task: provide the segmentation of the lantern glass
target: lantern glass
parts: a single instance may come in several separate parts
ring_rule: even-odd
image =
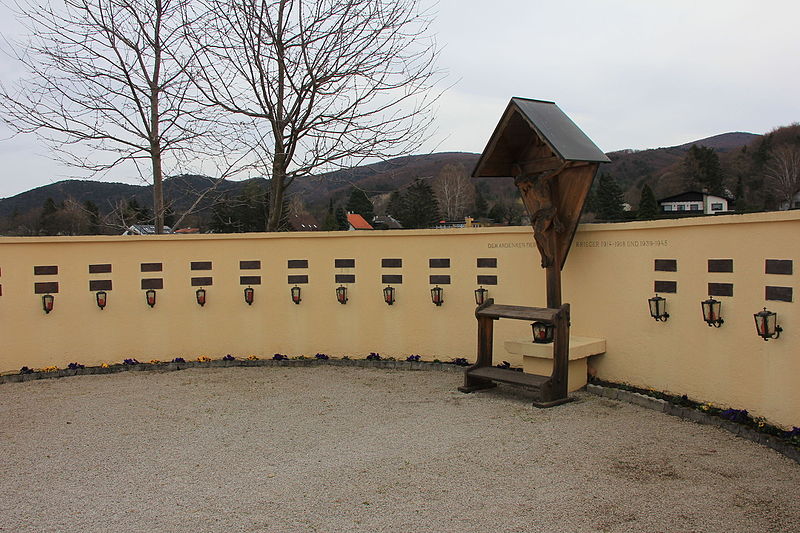
[[[104,291],[98,291],[96,294],[96,302],[98,307],[102,310],[103,310],[107,303],[107,293]]]
[[[721,302],[713,298],[709,297],[709,299],[701,302],[704,321],[710,326],[718,327],[723,323],[723,319],[721,317]]]
[[[244,297],[245,301],[248,305],[252,305],[252,304],[254,300],[254,290],[252,287],[248,287],[244,289]]]
[[[666,299],[657,295],[653,297],[648,299],[649,309],[651,317],[659,321],[666,321],[669,316],[666,312]]]
[[[781,327],[777,325],[777,314],[764,308],[761,312],[754,314],[755,323],[758,335],[762,337],[765,341],[771,338],[778,338],[782,329]]]
[[[443,289],[438,286],[431,289],[431,298],[433,303],[437,306],[441,306],[443,302]]]
[[[42,296],[42,304],[44,312],[47,314],[53,310],[54,302],[54,296],[50,294],[46,294]]]
[[[205,305],[206,301],[206,290],[202,288],[200,288],[196,290],[196,298],[197,302],[201,307]]]
[[[474,291],[475,295],[475,299],[476,305],[483,305],[486,299],[486,296],[488,292],[488,290],[484,288],[482,286],[480,287]]]
[[[301,301],[301,289],[299,286],[295,285],[295,286],[291,288],[291,296],[292,300],[295,304],[299,304]]]
[[[390,286],[386,286],[383,290],[384,298],[385,302],[389,305],[393,305],[395,301],[395,289]]]
[[[146,300],[148,304],[152,309],[156,303],[156,291],[153,289],[148,289],[146,292]]]
[[[549,343],[553,341],[554,325],[542,322],[535,322],[532,324],[533,338],[534,342],[539,343]]]
[[[336,295],[337,301],[341,304],[346,304],[348,300],[347,293],[347,287],[345,286],[340,286],[336,288]]]

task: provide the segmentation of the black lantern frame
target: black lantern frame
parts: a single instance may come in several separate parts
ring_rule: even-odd
[[[335,289],[337,301],[341,304],[346,304],[348,300],[347,292],[347,286],[341,285]]]
[[[291,288],[291,298],[293,302],[293,303],[298,304],[302,301],[301,298],[301,288],[296,285]]]
[[[152,289],[148,289],[145,293],[146,297],[146,301],[148,305],[152,308],[156,305],[156,290]]]
[[[107,292],[102,290],[96,292],[96,303],[98,307],[102,310],[106,307],[107,303]]]
[[[196,291],[196,300],[198,304],[202,307],[205,305],[206,301],[206,290],[203,288],[198,288]]]
[[[53,310],[54,304],[54,296],[51,294],[46,294],[42,296],[42,306],[45,313],[48,314]]]
[[[443,289],[437,285],[433,288],[431,288],[431,299],[433,304],[440,307],[443,303]]]
[[[388,305],[392,305],[395,301],[395,288],[391,286],[386,286],[383,290],[384,300]]]
[[[254,289],[251,287],[246,287],[244,290],[244,300],[248,305],[252,305],[254,300]]]
[[[541,322],[538,321],[533,323],[532,322],[533,342],[544,344],[553,342],[555,326],[551,323]]]
[[[651,317],[658,321],[666,322],[670,315],[666,311],[666,298],[660,297],[657,293],[655,296],[648,299],[649,309]]]
[[[762,337],[764,341],[768,341],[771,338],[777,339],[783,330],[781,326],[777,325],[777,314],[768,310],[764,307],[763,310],[753,315],[754,316],[757,334]]]
[[[489,291],[481,286],[474,291],[476,305],[483,305],[486,300],[487,295]]]
[[[703,319],[709,327],[714,327],[719,328],[725,322],[721,317],[721,302],[711,297],[707,299],[701,302],[702,311],[703,315]]]

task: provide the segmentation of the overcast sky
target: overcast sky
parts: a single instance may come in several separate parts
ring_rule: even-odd
[[[481,152],[511,96],[553,100],[605,151],[671,146],[729,131],[764,133],[776,127],[800,121],[800,40],[797,36],[800,2],[785,0],[562,0],[557,2],[534,0],[441,0],[431,8],[437,13],[432,29],[442,49],[439,66],[447,71],[450,88],[440,99],[435,136],[427,150]],[[9,132],[0,126],[0,198],[75,175],[75,171],[60,167],[49,159],[47,150],[30,137],[9,138]],[[0,6],[0,33],[9,38],[20,31],[6,7]],[[6,58],[0,56],[0,80],[7,82],[19,74]],[[113,173],[104,180],[138,182]]]

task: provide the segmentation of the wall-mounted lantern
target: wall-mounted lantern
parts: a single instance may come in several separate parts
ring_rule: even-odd
[[[383,290],[384,300],[388,305],[392,305],[395,301],[395,289],[390,286],[386,286]]]
[[[254,300],[254,290],[252,287],[248,287],[244,289],[244,298],[245,302],[249,305],[252,305]]]
[[[443,305],[443,289],[437,285],[437,286],[431,289],[431,298],[434,305],[439,306]]]
[[[347,286],[341,285],[335,289],[337,301],[341,304],[346,304],[348,300],[347,293]]]
[[[106,291],[100,291],[96,292],[96,304],[102,311],[104,308],[107,304],[107,295]]]
[[[295,285],[295,286],[291,288],[291,297],[292,301],[296,304],[299,304],[301,301],[301,289],[299,286]]]
[[[554,331],[554,325],[542,322],[536,322],[532,323],[533,339],[535,343],[550,343],[553,341]]]
[[[758,335],[762,337],[766,341],[771,338],[778,339],[782,330],[781,326],[777,325],[777,314],[764,308],[761,312],[754,314],[755,323]]]
[[[148,289],[145,294],[146,294],[146,301],[147,303],[151,308],[155,306],[156,302],[156,291],[153,289]]]
[[[711,297],[708,299],[701,302],[704,321],[708,324],[709,327],[714,327],[718,328],[725,322],[721,317],[721,302]]]
[[[196,300],[197,302],[201,307],[205,305],[206,301],[206,291],[204,288],[200,288],[196,290]]]
[[[480,306],[485,302],[487,295],[489,291],[481,286],[474,291],[476,304]]]
[[[666,299],[657,295],[653,297],[648,299],[650,313],[651,317],[658,321],[667,321],[669,315],[666,311]]]
[[[54,296],[50,294],[46,294],[42,296],[42,304],[44,312],[48,314],[53,310],[54,302]]]

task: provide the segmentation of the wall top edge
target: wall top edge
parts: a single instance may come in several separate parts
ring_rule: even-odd
[[[800,220],[800,210],[792,210],[742,214],[718,215],[644,221],[639,221],[612,223],[592,223],[579,225],[577,232],[614,231],[686,227],[752,223],[762,223],[796,221]]]
[[[408,230],[335,231],[323,232],[271,232],[224,234],[154,235],[140,236],[107,235],[93,236],[4,237],[0,237],[0,245],[7,244],[125,242],[180,241],[273,239],[365,238],[378,237],[408,237],[454,235],[469,235],[532,234],[531,226],[501,226],[497,227]],[[592,223],[579,225],[578,232],[614,231],[720,225],[729,224],[782,222],[800,220],[800,210],[759,213],[726,215],[645,221],[610,223]]]

